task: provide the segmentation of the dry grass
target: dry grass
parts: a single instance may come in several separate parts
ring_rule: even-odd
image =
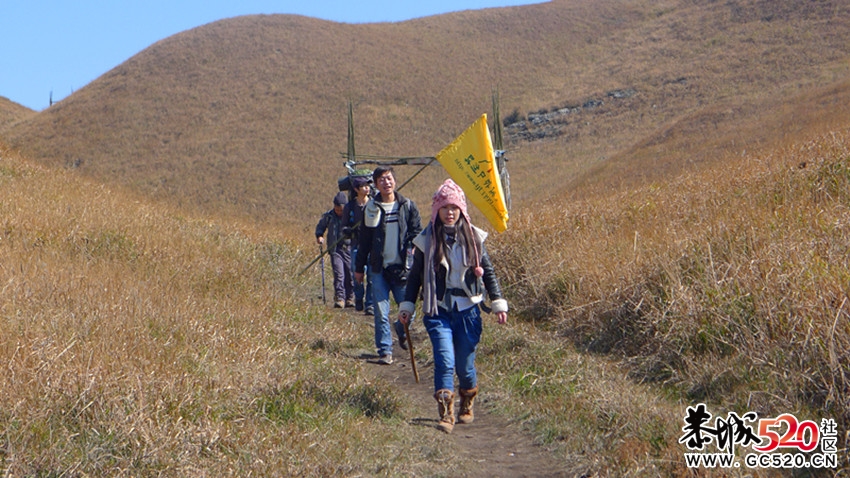
[[[498,241],[495,253],[519,317],[554,335],[544,343],[572,344],[589,353],[602,354],[621,363],[634,381],[652,385],[683,405],[704,402],[720,410],[755,411],[766,417],[788,412],[804,417],[837,419],[844,434],[850,425],[850,229],[850,131],[840,130],[784,148],[725,160],[726,165],[608,198],[567,204],[551,201],[546,206],[517,214],[510,230]],[[558,412],[565,388],[580,396],[592,388],[586,372],[573,372],[575,357],[559,360],[552,351],[537,352],[511,369],[515,375],[539,377],[543,383],[573,379],[525,406],[538,412],[542,434],[559,436],[569,450],[600,441],[610,462],[599,467],[613,472],[626,465],[616,457],[638,440],[656,467],[670,459],[681,431],[667,422],[657,438],[636,424],[647,421],[640,411],[657,409],[654,400],[628,401],[615,409],[621,427],[612,434],[603,426],[590,424],[576,439],[570,415]],[[608,390],[568,406],[568,410],[592,406],[598,401],[616,400],[617,391]],[[540,347],[536,340],[523,340],[514,357]],[[584,417],[599,417],[596,411],[577,414]],[[561,423],[556,433],[547,429]]]
[[[399,398],[388,384],[369,381],[349,357],[370,343],[369,330],[336,321],[305,298],[316,296],[317,280],[296,274],[312,258],[314,245],[301,245],[334,191],[345,142],[345,104],[353,98],[360,154],[435,154],[490,105],[491,89],[499,86],[503,112],[527,113],[574,104],[619,88],[635,88],[637,96],[570,117],[561,136],[510,144],[514,206],[509,231],[488,242],[519,323],[507,328],[488,327],[479,362],[494,406],[528,423],[577,472],[603,476],[684,475],[679,437],[684,405],[704,400],[714,409],[835,418],[848,430],[850,234],[847,113],[847,4],[829,2],[560,1],[527,7],[461,13],[395,24],[339,25],[294,16],[248,17],[214,23],[156,44],[55,106],[32,116],[0,104],[0,132],[33,158],[61,169],[42,169],[0,148],[0,328],[0,388],[0,459],[9,475],[439,475],[460,470],[446,444],[402,425]],[[423,206],[444,174],[434,167],[405,192]],[[93,176],[101,183],[81,181],[71,170]],[[249,217],[268,226],[245,225]]]
[[[316,280],[297,275],[313,251],[257,228],[190,218],[164,206],[152,206],[63,172],[36,167],[4,149],[0,161],[3,224],[0,242],[2,321],[0,424],[0,454],[5,472],[14,475],[353,475],[452,474],[466,466],[445,441],[403,422],[403,401],[389,384],[368,380],[353,356],[370,347],[370,330],[352,322],[334,320],[308,299],[316,296]],[[518,322],[508,327],[488,326],[479,358],[485,400],[481,402],[526,423],[572,472],[603,476],[686,476],[679,439],[684,406],[707,401],[715,412],[754,410],[765,416],[790,411],[801,417],[836,417],[847,430],[848,295],[848,132],[841,131],[774,152],[729,159],[727,169],[704,172],[609,198],[516,211],[510,231],[491,240],[491,249]]]
[[[693,162],[712,162],[728,152],[800,137],[798,111],[809,110],[816,121],[829,114],[832,105],[800,100],[808,93],[848,79],[850,13],[845,2],[804,0],[712,2],[628,0],[560,0],[534,5],[454,13],[397,23],[350,25],[285,15],[239,17],[205,25],[158,42],[50,108],[0,133],[11,144],[33,159],[76,171],[208,215],[229,215],[308,231],[317,216],[329,207],[338,176],[344,175],[340,153],[346,149],[346,106],[353,100],[358,153],[384,155],[434,155],[490,108],[492,90],[499,88],[502,112],[522,115],[602,97],[605,106],[567,118],[563,134],[534,141],[509,140],[515,203],[521,206],[559,192],[578,191],[574,197],[625,183],[629,187],[689,169]],[[439,167],[411,185],[407,195],[424,204],[442,178]],[[599,187],[575,188],[599,167],[607,168]],[[630,88],[637,92],[629,100],[613,101],[605,93]]]
[[[16,123],[34,115],[35,115],[35,112],[23,106],[13,102],[2,96],[0,96],[0,131],[9,128]]]
[[[369,344],[368,329],[337,321],[309,303],[317,285],[296,275],[312,253],[257,229],[188,218],[164,207],[150,206],[65,173],[37,168],[4,150],[0,173],[3,189],[2,274],[2,388],[2,458],[11,474],[265,474],[285,472],[302,475],[444,473],[458,465],[440,440],[402,425],[399,399],[388,384],[368,381],[348,357]],[[683,406],[702,400],[716,410],[757,411],[764,416],[790,411],[801,417],[835,417],[847,430],[848,270],[850,179],[846,130],[772,152],[728,159],[727,166],[607,198],[516,211],[510,231],[493,239],[491,247],[519,323],[507,328],[489,327],[479,358],[489,404],[527,423],[564,461],[566,469],[603,476],[685,475],[678,443]],[[390,442],[408,451],[404,461]]]
[[[521,421],[536,435],[539,443],[553,450],[561,459],[567,476],[682,476],[687,474],[682,459],[684,449],[677,445],[682,420],[682,407],[650,387],[637,384],[626,375],[620,366],[606,358],[580,352],[567,340],[551,332],[522,322],[509,328],[489,326],[479,355],[481,382],[488,404]]]
[[[433,473],[447,464],[407,460],[399,448],[452,456],[435,437],[414,440],[416,430],[401,425],[401,401],[388,384],[369,381],[352,355],[371,341],[368,329],[349,321],[334,321],[324,308],[309,305],[318,290],[312,273],[308,282],[297,274],[312,252],[258,230],[185,217],[167,208],[149,206],[67,173],[35,167],[5,149],[0,149],[1,224],[0,233],[0,390],[0,468],[9,476],[203,476],[292,475],[307,476]]]

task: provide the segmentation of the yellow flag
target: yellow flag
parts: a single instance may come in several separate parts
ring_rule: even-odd
[[[448,146],[435,156],[452,178],[463,190],[469,201],[481,211],[498,232],[506,231],[508,216],[504,195],[496,163],[485,113]]]

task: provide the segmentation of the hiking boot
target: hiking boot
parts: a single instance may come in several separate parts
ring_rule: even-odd
[[[367,306],[364,312],[364,315],[371,316],[375,315],[374,314],[374,308],[371,306],[368,307]]]
[[[392,355],[389,354],[380,356],[378,363],[378,364],[385,365],[389,365],[393,363],[393,359]]]
[[[404,350],[408,350],[407,338],[405,333],[404,326],[400,321],[395,321],[394,326],[398,339],[400,347]]]
[[[344,301],[340,299],[341,300],[336,300],[334,304],[334,308],[343,308],[345,307],[345,303]]]
[[[355,311],[357,311],[359,312],[364,310],[364,304],[362,299],[360,300],[355,301]]]
[[[353,299],[347,299],[344,304],[345,308],[351,308],[355,307],[355,303]]]
[[[461,399],[457,422],[463,424],[472,423],[474,419],[473,410],[473,406],[474,400],[478,392],[478,388],[477,386],[471,389],[460,389],[459,392]]]
[[[438,429],[446,433],[451,433],[455,424],[454,405],[454,395],[453,391],[446,389],[441,389],[436,392],[434,396],[438,404],[438,411],[440,419],[437,425]]]

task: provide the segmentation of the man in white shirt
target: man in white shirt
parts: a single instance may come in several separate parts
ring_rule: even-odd
[[[407,256],[412,247],[412,241],[422,230],[420,213],[414,202],[396,192],[396,182],[393,169],[389,167],[377,167],[373,174],[373,182],[379,194],[368,203],[364,211],[364,223],[361,231],[360,246],[355,265],[355,280],[359,283],[363,283],[365,265],[369,265],[369,276],[372,280],[375,327],[375,341],[380,364],[392,364],[392,337],[389,318],[390,308],[390,292],[398,305],[404,299],[407,271],[409,267]],[[404,329],[400,322],[396,322],[395,327],[401,348],[406,348]]]

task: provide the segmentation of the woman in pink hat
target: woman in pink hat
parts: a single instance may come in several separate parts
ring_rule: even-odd
[[[431,339],[435,366],[434,373],[435,396],[440,417],[438,428],[450,434],[456,423],[471,423],[473,419],[473,403],[478,391],[477,376],[474,362],[476,348],[480,340],[482,329],[480,306],[486,293],[490,300],[492,312],[496,315],[500,324],[506,323],[508,308],[484,245],[487,233],[471,224],[467,210],[466,198],[461,188],[450,179],[444,182],[433,196],[431,222],[414,240],[415,250],[413,265],[409,273],[404,302],[399,305],[399,320],[406,324],[414,314],[416,300],[422,291],[424,316],[423,323]],[[458,378],[460,405],[456,419],[454,411],[454,376],[456,372]]]

